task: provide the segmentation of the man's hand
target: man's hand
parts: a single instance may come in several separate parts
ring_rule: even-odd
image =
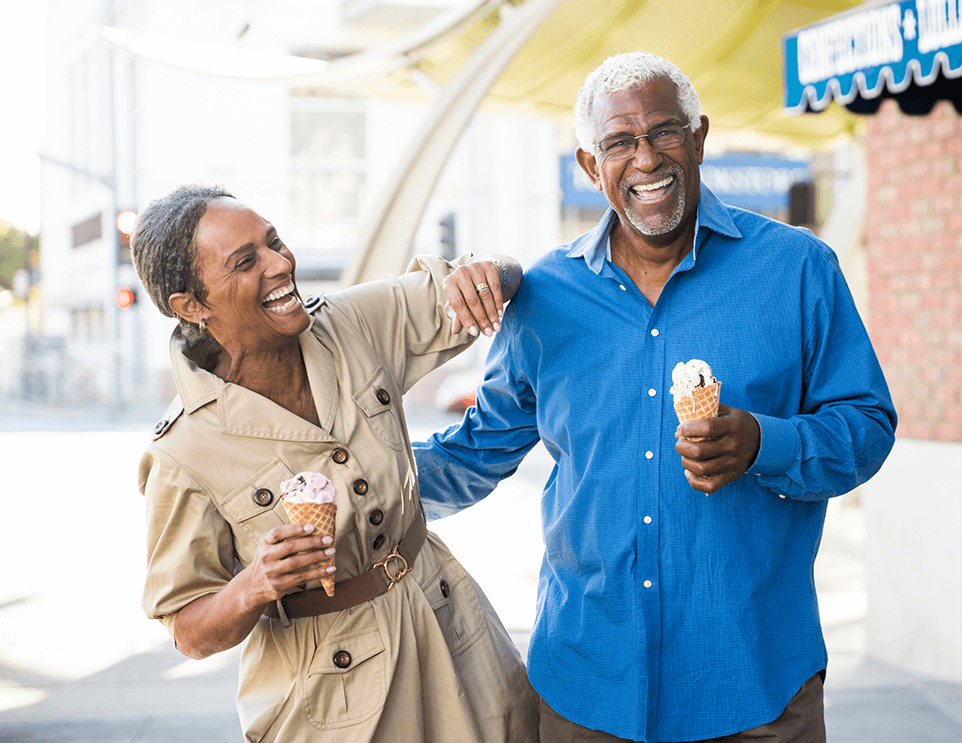
[[[756,419],[746,411],[719,404],[718,417],[703,420],[683,422],[676,430],[676,450],[681,456],[686,476],[692,488],[707,494],[716,492],[745,473],[757,455],[760,443],[760,430]],[[691,437],[705,437],[702,441],[694,442],[687,439]]]

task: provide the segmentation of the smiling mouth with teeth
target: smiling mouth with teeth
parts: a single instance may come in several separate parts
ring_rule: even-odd
[[[294,293],[294,289],[293,282],[287,285],[273,291],[263,300],[262,305],[270,311],[278,313],[286,311],[296,305],[300,301]]]
[[[630,190],[635,193],[642,193],[654,191],[668,186],[674,181],[674,175],[671,175],[666,178],[657,182],[649,184],[637,184],[631,187]]]

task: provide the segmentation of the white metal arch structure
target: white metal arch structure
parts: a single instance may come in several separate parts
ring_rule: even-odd
[[[108,41],[136,56],[180,69],[201,74],[256,80],[281,80],[300,86],[338,86],[360,78],[384,76],[409,67],[428,54],[433,45],[494,11],[507,0],[465,0],[397,40],[332,61],[325,61],[227,45],[180,39],[165,35],[144,33],[108,26],[102,28],[101,33]]]
[[[443,168],[461,133],[480,104],[505,69],[529,38],[564,0],[528,0],[519,7],[501,6],[502,20],[496,29],[481,43],[438,96],[418,135],[402,159],[385,189],[386,196],[371,217],[363,237],[340,283],[345,286],[402,271],[424,210]]]

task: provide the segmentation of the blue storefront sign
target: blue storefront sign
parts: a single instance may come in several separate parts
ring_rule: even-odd
[[[607,207],[607,202],[603,193],[595,189],[590,180],[577,162],[573,153],[560,156],[560,184],[562,192],[562,205],[566,207],[591,207],[603,209]]]
[[[811,169],[808,161],[785,158],[776,154],[754,153],[740,153],[716,157],[706,157],[701,168],[701,181],[726,204],[755,211],[773,212],[788,208],[790,187],[794,184],[811,180]]]
[[[701,179],[722,201],[730,205],[758,211],[772,212],[787,208],[790,188],[795,183],[811,180],[811,169],[808,161],[786,158],[776,154],[747,152],[715,157],[706,157],[701,168]],[[562,201],[564,207],[591,207],[603,209],[608,205],[603,194],[595,189],[572,155],[565,155],[560,158]]]
[[[845,105],[878,98],[884,94],[898,95],[914,84],[918,86],[931,86],[941,78],[952,80],[962,76],[962,4],[957,0],[901,0],[896,2],[878,2],[855,8],[808,27],[794,31],[783,38],[784,84],[784,107],[787,113],[801,113],[807,110],[821,111],[833,100]]]

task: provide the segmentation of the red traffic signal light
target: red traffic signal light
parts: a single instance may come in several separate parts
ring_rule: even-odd
[[[116,217],[116,226],[119,232],[128,238],[135,230],[139,216],[136,211],[127,209],[119,212]]]
[[[123,286],[118,288],[115,295],[115,302],[118,309],[123,310],[129,309],[137,300],[136,292],[131,287]]]

